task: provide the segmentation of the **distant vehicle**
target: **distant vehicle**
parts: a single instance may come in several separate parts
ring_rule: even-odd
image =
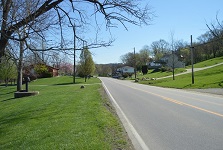
[[[119,79],[119,76],[118,75],[115,75],[111,77],[114,78]]]

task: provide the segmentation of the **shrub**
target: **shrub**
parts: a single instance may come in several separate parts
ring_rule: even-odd
[[[46,65],[42,64],[37,64],[39,65],[35,65],[34,69],[36,73],[37,73],[39,78],[46,78],[54,76],[51,74],[53,73],[50,73]]]
[[[148,72],[148,67],[149,66],[146,65],[142,66],[142,71],[143,75],[147,74]]]

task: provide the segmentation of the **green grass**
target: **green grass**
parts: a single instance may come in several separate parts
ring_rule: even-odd
[[[84,89],[80,89],[80,85],[85,84],[84,79],[77,79],[78,82],[83,84],[69,84],[73,81],[71,77],[56,77],[58,78],[40,79],[32,83],[29,86],[30,91],[38,91],[41,93],[36,96],[27,97],[16,99],[13,98],[13,94],[16,88],[15,86],[4,87],[0,86],[0,149],[33,149],[37,150],[39,149],[43,150],[56,149],[93,149],[101,150],[108,149],[128,149],[130,145],[127,139],[124,131],[119,121],[114,113],[111,113],[112,108],[108,100],[100,94],[103,90],[101,84],[92,84],[95,83],[100,83],[99,79],[93,78],[87,81]],[[46,84],[50,86],[42,86]]]
[[[44,84],[51,85],[66,85],[73,84],[73,77],[71,76],[62,76],[60,77],[47,78],[39,79],[35,80],[37,81],[33,81],[32,80],[31,85],[46,85]],[[75,83],[78,84],[85,84],[100,83],[100,82],[101,81],[96,78],[91,78],[86,80],[88,81],[84,82],[85,81],[84,78],[75,78]]]
[[[145,84],[157,86],[175,88],[223,88],[223,65],[221,65],[212,68],[200,71],[194,73],[194,78],[195,82],[196,83],[192,84],[191,73],[183,75],[177,76],[176,75],[175,79],[174,81],[172,78],[161,79],[157,80],[144,81],[140,81],[140,83]]]
[[[194,64],[194,68],[201,68],[214,65],[220,63],[222,63],[223,61],[223,56],[221,57],[219,57],[211,59],[201,62]],[[187,66],[187,68],[191,68],[191,66]]]
[[[175,88],[223,88],[223,65],[221,65],[215,67],[200,71],[194,73],[195,82],[196,83],[192,84],[191,73],[183,75],[177,76],[175,76],[175,80],[174,81],[171,76],[171,78],[160,79],[156,80],[140,81],[139,83],[144,84],[157,86]],[[220,57],[208,60],[195,64],[194,65],[195,68],[200,68],[210,66],[221,63],[223,62],[223,56],[221,57]],[[139,75],[139,80],[143,77],[152,78],[158,78],[167,76],[172,75],[172,72],[160,72],[152,73],[150,72],[146,75]],[[175,70],[175,74],[180,73],[185,71],[185,69],[181,68]],[[186,68],[191,68],[191,66],[187,66]]]
[[[147,74],[146,75],[142,75],[141,73],[136,76],[140,79],[142,79],[143,77],[146,78],[158,78],[167,76],[172,75],[172,71],[167,71],[163,72],[161,71],[152,73],[153,70],[149,70]],[[176,68],[175,70],[175,74],[184,72],[187,71],[183,68]]]

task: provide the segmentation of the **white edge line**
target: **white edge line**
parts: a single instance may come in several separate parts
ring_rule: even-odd
[[[105,85],[103,81],[102,80],[102,84],[106,92],[110,98],[114,105],[114,108],[115,106],[117,112],[120,112],[118,113],[117,113],[121,120],[128,134],[129,135],[131,140],[132,140],[132,144],[134,145],[135,149],[149,150],[148,146],[145,143],[141,137],[137,132],[133,126],[127,118],[126,116],[117,103]],[[134,140],[132,139],[133,137],[134,139]],[[137,142],[134,141],[137,140]]]

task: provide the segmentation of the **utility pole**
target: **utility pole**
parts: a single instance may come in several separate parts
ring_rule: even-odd
[[[71,25],[73,26],[69,26],[67,27],[72,27],[73,29],[73,38],[74,46],[73,44],[74,50],[74,56],[73,54],[74,59],[73,62],[74,60],[73,64],[74,62],[73,71],[73,83],[75,84],[76,70],[76,58],[75,57],[76,53],[75,55],[76,49],[76,33],[75,28],[75,24],[75,23]]]
[[[135,81],[136,79],[136,61],[135,50],[135,46],[134,49],[134,69]]]
[[[174,58],[175,54],[175,47],[174,43],[175,45],[174,40],[174,33],[175,32],[171,31],[171,41],[172,55],[172,70],[173,80],[175,80],[175,56]]]
[[[194,84],[194,69],[193,62],[194,64],[193,59],[193,49],[194,47],[192,45],[192,34],[191,37],[191,59],[192,73],[192,84]]]
[[[73,70],[74,68],[73,79],[73,83],[75,84],[76,70],[76,37],[75,24],[73,24],[73,30],[74,38],[73,36],[74,40],[74,65]]]
[[[45,65],[44,55],[44,51],[40,52],[42,53],[42,61]],[[44,41],[43,37],[42,40],[42,50],[45,50]],[[45,42],[46,44],[46,41]]]
[[[175,52],[176,51],[172,50],[172,58],[173,56],[172,61],[173,61],[172,64],[172,70],[173,80],[175,80],[175,57],[174,59],[175,54],[174,56]]]

